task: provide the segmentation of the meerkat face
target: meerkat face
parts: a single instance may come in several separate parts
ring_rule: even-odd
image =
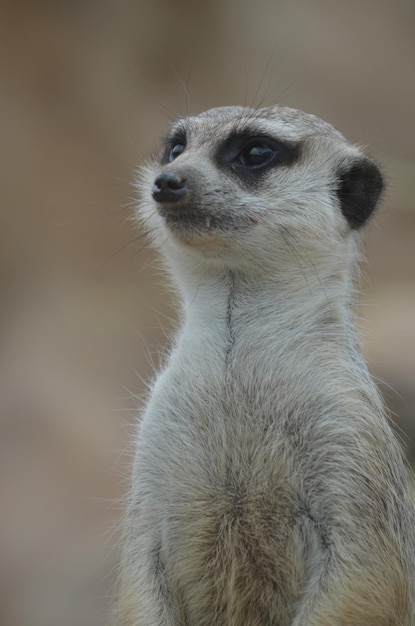
[[[142,216],[161,242],[167,240],[179,246],[197,250],[205,256],[222,257],[239,255],[253,257],[266,253],[268,257],[278,250],[278,242],[301,239],[302,246],[323,249],[331,248],[365,223],[375,207],[382,189],[382,178],[377,166],[330,125],[312,115],[283,107],[275,107],[256,110],[239,107],[225,107],[210,110],[198,116],[180,119],[172,126],[159,155],[142,170]]]

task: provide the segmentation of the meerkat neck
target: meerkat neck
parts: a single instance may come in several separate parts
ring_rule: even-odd
[[[225,271],[221,273],[206,272],[193,281],[188,281],[182,291],[184,303],[183,308],[184,320],[183,335],[191,338],[193,344],[203,342],[207,351],[215,347],[219,348],[230,344],[252,346],[251,358],[255,358],[259,346],[262,357],[267,352],[282,353],[296,344],[302,351],[306,343],[316,347],[333,343],[337,349],[342,342],[350,343],[350,332],[353,327],[351,319],[351,306],[352,294],[351,281],[347,272],[334,275],[311,272],[297,280],[291,280],[282,276],[252,276],[236,271]]]

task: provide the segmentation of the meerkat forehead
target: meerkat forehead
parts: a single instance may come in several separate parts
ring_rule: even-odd
[[[258,109],[239,106],[217,107],[206,111],[196,116],[181,118],[172,126],[171,133],[185,133],[189,138],[212,142],[216,137],[220,139],[229,134],[240,132],[263,134],[271,134],[287,141],[299,141],[312,136],[327,137],[345,142],[345,137],[330,124],[312,114],[291,108],[275,105],[275,106]]]

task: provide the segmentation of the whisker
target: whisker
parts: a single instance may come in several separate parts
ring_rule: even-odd
[[[174,76],[178,81],[180,85],[181,86],[185,96],[186,108],[186,112],[188,118],[190,114],[190,97],[189,93],[188,86],[186,83],[175,68],[172,61],[170,61],[170,68]],[[190,78],[188,74],[188,76],[188,81]]]
[[[273,47],[270,55],[268,59],[256,90],[253,98],[251,102],[251,108],[257,108],[255,105],[256,100],[263,86],[264,81],[267,74],[271,65],[271,63],[274,57],[277,47],[277,43],[275,43]]]
[[[132,71],[135,78],[143,84],[146,88],[146,96],[140,96],[139,100],[143,102],[147,101],[158,111],[172,123],[178,116],[177,112],[172,111],[168,107],[161,103],[153,97],[149,95],[149,91],[155,87],[140,75],[134,65],[131,65]]]
[[[287,92],[297,83],[301,76],[302,72],[299,72],[294,78],[289,81],[288,85],[283,87],[282,91],[279,95],[274,97],[275,93],[283,86],[283,81],[278,85],[276,85],[266,93],[262,102],[266,102],[270,98],[270,104],[272,105],[280,103],[286,96]]]

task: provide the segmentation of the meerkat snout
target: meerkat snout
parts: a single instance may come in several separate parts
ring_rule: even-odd
[[[187,191],[187,180],[185,176],[177,172],[169,172],[165,171],[157,176],[154,182],[152,196],[155,201],[159,203],[166,203],[177,202],[185,196]]]

